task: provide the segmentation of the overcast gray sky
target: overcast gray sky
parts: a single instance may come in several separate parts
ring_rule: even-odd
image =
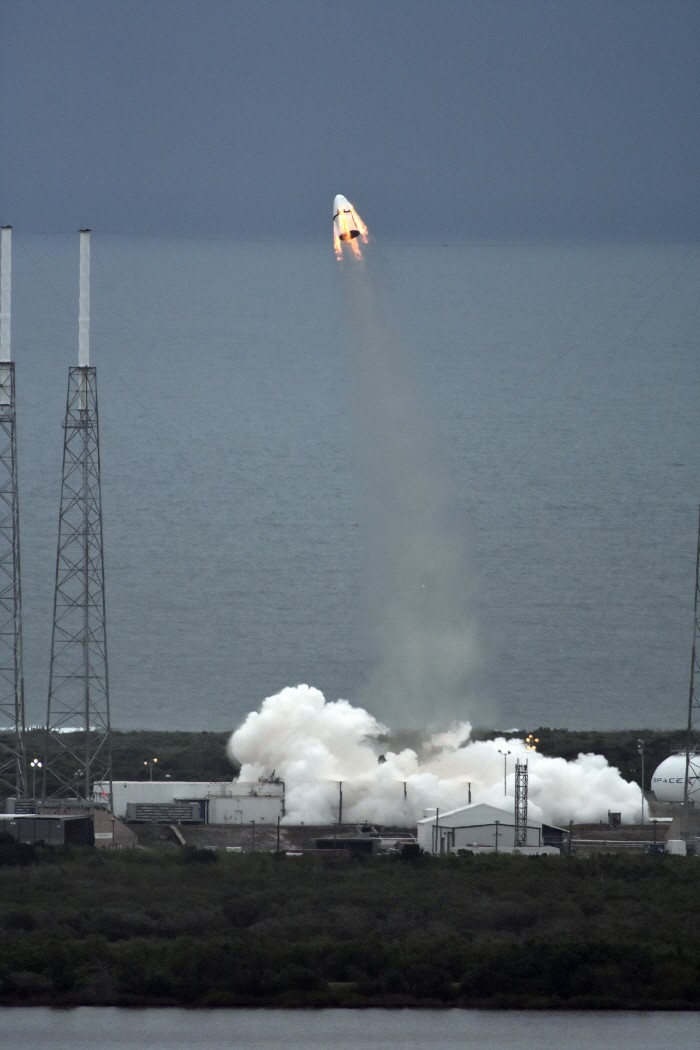
[[[0,222],[31,231],[70,231],[87,224],[103,232],[318,236],[338,191],[352,199],[375,233],[462,239],[466,237],[628,236],[696,239],[700,225],[700,2],[696,0],[0,0]]]

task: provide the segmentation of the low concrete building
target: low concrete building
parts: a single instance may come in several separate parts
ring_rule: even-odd
[[[417,822],[417,841],[425,852],[436,854],[469,850],[475,852],[516,852],[559,855],[561,849],[545,844],[542,823],[528,819],[524,846],[516,846],[514,814],[512,810],[505,810],[483,803],[476,803],[461,808],[443,812],[437,810]]]
[[[25,843],[44,843],[48,845],[63,845],[67,844],[95,846],[94,826],[91,814],[83,815],[71,815],[12,813],[10,814],[0,814],[0,832],[11,836],[15,841]]]
[[[256,823],[261,824],[276,824],[284,815],[284,782],[278,779],[249,782],[184,782],[165,779],[157,781],[126,781],[114,780],[112,786],[113,810],[116,817],[136,822],[162,823],[182,823],[228,825]],[[92,790],[95,802],[105,802],[109,797],[109,783],[97,782]]]

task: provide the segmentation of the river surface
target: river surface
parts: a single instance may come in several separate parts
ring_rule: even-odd
[[[593,1046],[622,1050],[658,1050],[658,1046],[696,1047],[699,1021],[696,1013],[572,1012],[373,1010],[272,1011],[268,1010],[202,1011],[102,1008],[84,1008],[56,1011],[43,1008],[1,1009],[2,1045],[15,1050],[34,1050],[38,1047],[65,1050],[99,1047],[103,1050],[183,1050],[307,1050],[331,1048],[335,1050],[426,1050],[457,1050],[462,1047],[489,1050],[586,1050]]]

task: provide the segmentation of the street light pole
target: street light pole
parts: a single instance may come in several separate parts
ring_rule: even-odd
[[[148,767],[149,771],[149,781],[153,781],[153,765],[158,762],[158,758],[156,756],[151,760],[145,760],[143,764]]]
[[[37,769],[41,769],[43,765],[42,761],[37,758],[35,758],[31,761],[30,766],[32,773],[32,801],[36,800],[36,773]]]
[[[638,751],[641,757],[641,822],[644,826],[644,788],[645,782],[644,759],[644,740],[638,739],[637,743],[638,745]]]
[[[507,756],[513,753],[509,750],[505,751],[498,749],[499,754],[502,754],[504,758],[504,797],[507,793]]]

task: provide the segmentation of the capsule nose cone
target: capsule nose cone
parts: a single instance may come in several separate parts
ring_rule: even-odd
[[[344,196],[340,194],[335,196],[333,204],[333,210],[334,214],[338,212],[349,208],[350,204]]]

